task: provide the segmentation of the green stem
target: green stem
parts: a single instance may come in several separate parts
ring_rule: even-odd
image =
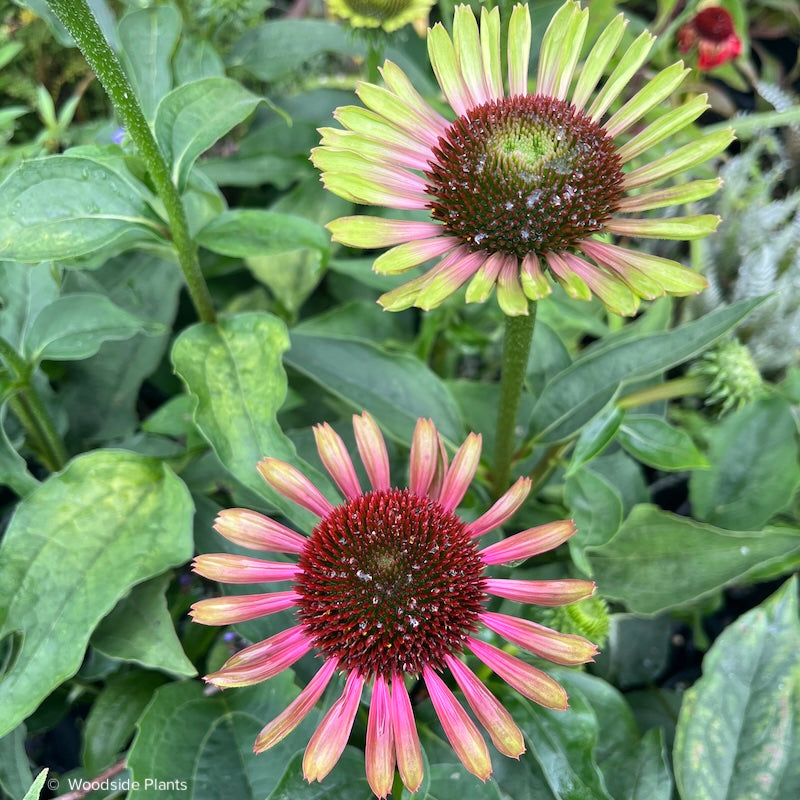
[[[155,189],[162,201],[169,220],[173,243],[188,291],[200,319],[205,322],[214,322],[216,318],[210,294],[199,264],[196,246],[190,236],[185,210],[178,191],[171,178],[169,169],[139,104],[134,90],[119,61],[107,42],[86,0],[49,0],[50,7],[69,32],[107,93],[126,130],[144,158]]]
[[[66,450],[53,421],[42,400],[31,381],[31,368],[7,341],[0,336],[0,357],[10,370],[14,373],[18,386],[16,395],[9,400],[10,408],[23,426],[36,448],[43,464],[51,471],[57,471],[65,465],[67,458]]]
[[[366,59],[367,75],[367,82],[374,84],[379,84],[380,78],[379,67],[383,57],[383,46],[370,43],[368,47]]]
[[[402,800],[404,790],[404,786],[401,778],[399,772],[395,772],[391,794],[392,800]]]
[[[704,395],[708,386],[708,381],[703,375],[691,375],[667,381],[653,386],[646,387],[623,397],[617,401],[617,406],[623,410],[627,410],[658,401],[693,395]]]
[[[501,371],[500,397],[497,420],[496,443],[493,476],[493,495],[498,498],[507,488],[510,480],[512,463],[516,448],[515,441],[516,423],[533,333],[537,306],[532,302],[527,316],[506,316]]]
[[[567,442],[551,445],[537,464],[529,476],[532,482],[531,487],[533,493],[541,486],[545,484],[556,467],[564,454],[574,442],[571,440]]]

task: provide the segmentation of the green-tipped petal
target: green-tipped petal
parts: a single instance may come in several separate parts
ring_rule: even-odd
[[[546,259],[551,272],[567,294],[571,298],[588,302],[592,299],[592,293],[589,287],[584,280],[573,272],[562,258],[556,253],[551,252],[547,254]]]
[[[506,258],[503,254],[497,253],[493,253],[475,274],[471,280],[467,288],[465,297],[466,303],[472,303],[476,302],[481,303],[486,301],[495,287],[498,276]]]
[[[417,296],[414,305],[424,310],[429,310],[436,307],[456,291],[470,278],[474,275],[486,260],[486,254],[481,251],[470,253],[465,250],[461,252],[455,250],[433,271],[428,274],[428,280]]]
[[[484,83],[482,64],[482,56],[477,21],[471,7],[464,5],[458,5],[455,10],[453,26],[453,43],[459,68],[474,105],[483,104],[488,99]]]
[[[350,247],[367,249],[392,246],[404,242],[430,238],[440,235],[443,229],[436,223],[396,220],[367,216],[349,216],[330,221],[326,226],[335,241]]]
[[[703,275],[676,262],[666,259],[642,253],[641,258],[650,276],[662,286],[667,293],[674,295],[685,295],[696,294],[709,287],[708,281]]]
[[[444,95],[450,105],[459,116],[465,114],[470,108],[470,96],[459,68],[454,46],[441,23],[437,23],[428,33],[428,49],[431,65]]]
[[[708,108],[707,95],[703,94],[693,98],[674,110],[668,112],[649,125],[642,131],[619,148],[618,154],[623,164],[629,161],[688,125],[696,119]]]
[[[446,120],[431,107],[417,91],[403,71],[394,63],[387,59],[380,71],[387,87],[405,103],[408,107],[413,109],[418,115],[441,132],[447,128],[448,124]]]
[[[520,272],[520,278],[522,287],[525,294],[529,299],[535,301],[543,298],[547,296],[552,292],[552,288],[546,277],[542,271],[538,258],[533,254],[529,254],[523,259]]]
[[[589,108],[586,114],[596,123],[628,84],[630,80],[645,60],[655,40],[654,36],[646,30],[633,42],[609,77],[604,83],[602,88]]]
[[[408,133],[394,125],[375,112],[358,106],[345,106],[337,109],[334,113],[334,117],[343,127],[360,135],[392,145],[408,148],[413,148],[417,143]]]
[[[618,46],[628,23],[622,14],[618,14],[601,33],[589,54],[581,70],[572,95],[572,102],[580,111],[584,108]]]
[[[558,97],[556,90],[559,84],[559,78],[566,70],[570,62],[574,65],[578,58],[586,25],[582,22],[584,15],[579,4],[573,0],[568,0],[553,16],[545,32],[541,44],[538,68],[536,89],[538,93],[549,96]],[[579,37],[582,26],[583,32]]]
[[[658,105],[673,93],[676,88],[680,85],[691,70],[684,68],[682,62],[677,62],[659,73],[605,123],[604,128],[609,136],[615,137],[635,123],[650,110]]]
[[[705,136],[679,148],[671,153],[627,174],[624,179],[625,189],[630,189],[657,183],[680,172],[687,171],[719,154],[734,140],[735,136],[732,129],[724,129]]]
[[[433,127],[428,119],[388,89],[364,82],[358,82],[355,92],[365,105],[384,119],[391,120],[394,125],[409,133],[413,137],[430,145],[438,143],[439,130]]]
[[[496,5],[490,12],[484,5],[481,10],[480,41],[481,45],[483,69],[487,88],[491,99],[499,100],[504,97],[500,48],[501,40],[501,27],[499,9]]]
[[[459,240],[453,237],[439,236],[426,240],[405,242],[380,255],[373,264],[373,269],[376,273],[385,274],[397,274],[408,270],[438,256],[442,255],[459,244]]]
[[[529,315],[529,303],[523,291],[518,274],[519,270],[515,259],[508,259],[498,277],[497,284],[497,295],[498,303],[503,313],[509,316]]]
[[[508,35],[508,80],[510,96],[527,94],[528,75],[531,41],[531,24],[528,5],[514,5],[509,24]]]
[[[648,238],[687,240],[702,238],[715,231],[722,219],[716,215],[709,214],[689,217],[678,217],[662,219],[629,219],[613,218],[606,223],[606,229],[619,235]]]
[[[380,296],[377,301],[386,311],[399,311],[407,309],[413,306],[418,294],[429,278],[427,273],[426,273]]]
[[[623,198],[619,201],[617,211],[625,213],[639,212],[659,208],[690,203],[703,199],[712,195],[721,187],[723,182],[721,178],[692,181],[688,183]]]

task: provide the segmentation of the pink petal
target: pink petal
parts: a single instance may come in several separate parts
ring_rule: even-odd
[[[467,770],[485,782],[491,774],[492,768],[488,750],[482,736],[472,721],[442,680],[426,665],[423,669],[423,675],[432,703],[446,735],[457,755]]]
[[[388,456],[384,439],[376,422],[368,412],[364,411],[361,416],[353,415],[353,424],[357,446],[371,484],[376,491],[387,491],[390,487],[390,476]]]
[[[220,511],[214,525],[215,530],[230,541],[248,548],[267,551],[299,554],[305,546],[306,538],[260,513],[244,509],[235,508]]]
[[[368,717],[365,756],[367,780],[374,794],[380,798],[386,798],[392,788],[395,765],[395,753],[393,737],[389,690],[383,677],[378,675],[375,679]]]
[[[351,500],[361,495],[361,490],[352,461],[342,439],[327,422],[313,427],[313,431],[319,455],[323,464],[344,495]]]
[[[204,680],[221,688],[248,686],[267,680],[282,672],[311,650],[312,643],[303,635],[294,639],[287,636],[281,646],[274,646],[267,656],[257,659],[247,656],[241,660],[236,658],[247,651],[243,651],[232,658],[219,670],[206,676]],[[257,648],[265,643],[261,643],[252,647]],[[292,632],[300,629],[291,629]]]
[[[480,434],[471,433],[454,456],[452,463],[445,477],[439,497],[439,503],[446,511],[452,511],[462,499],[475,475],[480,461],[482,438]]]
[[[204,554],[196,556],[191,567],[195,572],[208,579],[226,583],[239,584],[289,580],[294,578],[299,568],[296,563],[264,561],[260,559],[230,554]]]
[[[309,641],[302,626],[298,625],[280,632],[266,639],[249,646],[239,651],[229,658],[224,666],[237,666],[263,660],[279,652],[301,646]]]
[[[530,492],[531,482],[530,478],[520,477],[509,490],[499,498],[491,508],[477,519],[467,525],[467,531],[474,537],[480,536],[502,525],[511,518],[522,505]]]
[[[589,597],[594,593],[596,586],[593,582],[573,579],[555,580],[516,580],[487,578],[485,582],[485,590],[491,594],[521,603],[529,603],[544,606],[557,606],[570,604]]]
[[[487,731],[498,751],[509,757],[518,758],[525,750],[523,735],[509,713],[498,700],[474,674],[471,670],[458,659],[449,654],[444,657],[447,665],[475,715]]]
[[[289,500],[322,518],[328,515],[333,509],[330,503],[305,475],[288,463],[272,458],[265,458],[258,465],[258,469],[263,478],[277,491]]]
[[[433,269],[427,275],[427,279],[414,301],[414,305],[424,310],[429,310],[436,307],[457,290],[473,275],[478,271],[489,255],[484,251],[469,252],[466,247],[459,247],[454,250]]]
[[[236,596],[226,596],[202,600],[193,604],[189,613],[195,622],[207,625],[226,625],[238,623],[285,610],[294,606],[298,597],[294,591]]]
[[[494,646],[471,637],[467,641],[468,646],[476,656],[499,676],[526,698],[546,707],[563,711],[568,705],[566,692],[555,680],[545,673]]]
[[[482,559],[487,565],[502,564],[525,559],[530,557],[555,548],[569,539],[576,531],[573,520],[562,520],[535,527],[519,533],[480,551]]]
[[[364,679],[354,672],[350,672],[342,695],[334,704],[325,716],[309,742],[303,758],[303,768],[304,778],[309,782],[322,781],[337,763],[347,743],[358,707],[364,684]]]
[[[436,472],[439,461],[439,439],[436,429],[432,420],[419,418],[416,424],[410,451],[410,463],[409,490],[415,495],[424,496],[429,488]]]
[[[487,611],[479,615],[482,622],[496,634],[536,655],[562,665],[573,666],[595,660],[592,657],[597,654],[597,646],[582,637],[558,632],[528,620]]]
[[[254,753],[260,753],[270,748],[282,740],[297,727],[313,708],[324,692],[336,668],[338,662],[335,658],[327,659],[321,668],[289,706],[274,719],[264,727],[256,739],[254,746]]]
[[[390,703],[393,736],[395,744],[398,771],[405,786],[412,794],[417,791],[423,780],[423,764],[420,745],[409,697],[401,674],[396,673],[392,674],[392,685]]]
[[[437,430],[437,438],[439,451],[439,455],[435,472],[427,493],[432,500],[437,501],[440,495],[445,476],[448,470],[449,461],[446,449],[443,441]]]

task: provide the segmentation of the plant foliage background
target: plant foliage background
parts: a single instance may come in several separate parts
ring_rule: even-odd
[[[219,319],[200,324],[180,279],[166,211],[138,154],[69,36],[43,0],[29,0],[0,11],[0,297],[0,496],[5,532],[0,543],[0,797],[22,799],[42,766],[50,769],[43,797],[67,793],[73,780],[113,776],[117,786],[84,797],[369,798],[363,767],[364,719],[357,720],[351,747],[322,787],[305,784],[298,762],[315,715],[275,750],[254,757],[251,744],[262,725],[282,709],[311,675],[311,662],[248,690],[208,694],[198,676],[217,668],[233,649],[279,629],[270,617],[222,631],[189,623],[189,604],[220,590],[187,570],[191,554],[225,547],[210,527],[219,507],[244,506],[280,516],[308,531],[310,521],[263,483],[254,466],[267,454],[318,472],[310,425],[327,419],[344,435],[351,412],[368,409],[390,439],[397,465],[404,463],[417,416],[432,417],[450,447],[479,430],[492,453],[503,317],[494,303],[467,307],[456,297],[432,312],[383,313],[373,300],[400,280],[373,274],[369,255],[332,244],[323,224],[354,209],[323,189],[307,156],[336,106],[350,104],[373,40],[327,17],[320,3],[251,0],[90,3],[125,68],[181,196]],[[718,168],[727,183],[703,208],[725,218],[717,234],[691,247],[659,246],[705,272],[712,288],[696,299],[653,301],[631,322],[557,292],[541,302],[519,423],[521,445],[514,474],[532,474],[536,492],[514,522],[520,528],[572,516],[580,531],[569,545],[516,571],[515,577],[592,576],[601,599],[539,621],[606,641],[588,670],[555,670],[571,697],[567,714],[535,708],[498,683],[491,685],[523,728],[529,749],[519,762],[496,758],[494,778],[481,785],[457,763],[425,701],[417,707],[429,775],[416,797],[620,800],[800,797],[800,637],[796,581],[786,579],[800,563],[797,410],[800,399],[800,110],[796,104],[800,8],[796,2],[727,2],[744,49],[738,63],[692,74],[692,91],[711,91],[712,108],[684,138],[731,119],[739,138]],[[695,2],[591,2],[591,24],[600,28],[621,9],[632,19],[627,37],[649,27],[657,33],[656,67],[677,59],[676,30],[698,9]],[[429,98],[437,93],[420,35],[408,25],[385,40],[385,51]],[[558,2],[532,2],[534,51]],[[489,491],[478,484],[465,499],[465,514],[485,509]],[[452,4],[442,1],[432,14],[448,20]]]

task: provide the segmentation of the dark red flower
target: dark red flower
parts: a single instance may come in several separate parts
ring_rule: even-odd
[[[696,45],[698,54],[698,69],[708,70],[718,66],[738,56],[741,51],[741,42],[735,31],[730,13],[722,7],[710,6],[701,10],[688,22],[681,27],[677,35],[680,52],[687,53]]]

